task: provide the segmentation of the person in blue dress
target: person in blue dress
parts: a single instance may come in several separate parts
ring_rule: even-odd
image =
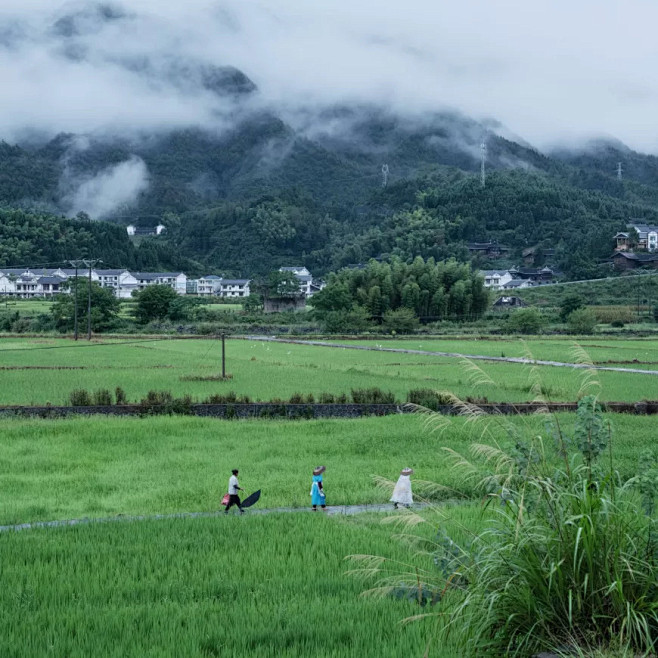
[[[312,484],[310,494],[312,498],[312,510],[317,512],[317,506],[320,505],[323,510],[326,510],[326,502],[325,493],[323,487],[323,479],[322,474],[326,469],[325,465],[314,468],[313,473]]]

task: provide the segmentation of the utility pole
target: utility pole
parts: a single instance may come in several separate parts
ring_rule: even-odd
[[[389,168],[388,164],[383,164],[381,169],[382,173],[382,187],[385,188],[387,187],[388,178],[389,174]]]
[[[222,380],[226,380],[226,374],[225,363],[226,359],[225,354],[225,334],[223,333],[221,334],[222,350]]]
[[[485,167],[486,155],[487,149],[486,144],[483,140],[480,146],[481,154],[481,172],[480,176],[481,182],[481,187],[484,188],[486,182]]]
[[[85,259],[82,261],[88,268],[88,289],[87,322],[87,329],[88,339],[90,342],[92,333],[91,326],[91,301],[92,273],[92,269],[97,263],[102,262],[100,259]]]
[[[77,341],[78,339],[78,267],[82,261],[75,260],[71,260],[67,261],[75,268],[75,275],[74,298],[74,340]]]

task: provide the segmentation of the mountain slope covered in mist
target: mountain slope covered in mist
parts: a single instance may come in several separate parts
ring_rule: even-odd
[[[170,25],[158,24],[148,39],[142,32],[155,20],[118,3],[89,2],[64,7],[49,24],[14,23],[0,30],[2,53],[28,53],[41,45],[65,75],[81,76],[82,89],[110,72],[120,83],[115,92],[98,99],[97,113],[116,118],[101,129],[89,129],[85,114],[69,132],[46,137],[39,115],[21,130],[21,138],[0,142],[0,205],[42,217],[83,213],[95,220],[151,226],[162,220],[169,229],[164,237],[141,245],[142,256],[117,245],[112,264],[126,266],[145,262],[171,267],[184,261],[228,274],[250,276],[285,264],[303,262],[320,274],[347,264],[389,255],[469,258],[466,242],[495,239],[511,247],[510,259],[518,259],[524,247],[540,244],[556,250],[556,262],[572,277],[594,272],[611,249],[609,237],[631,217],[655,218],[658,205],[658,159],[633,152],[621,143],[599,141],[574,150],[543,154],[496,123],[477,121],[457,112],[416,110],[387,109],[379,102],[303,104],[300,97],[284,106],[266,102],[255,82],[229,62],[212,65],[200,50],[174,51],[180,41]],[[48,247],[28,238],[15,257],[47,256]],[[482,141],[486,143],[487,186],[478,183]],[[82,222],[66,224],[66,231],[86,230]],[[623,181],[615,177],[617,161],[623,161]],[[126,48],[115,48],[120,36]]]
[[[635,164],[622,181],[607,172],[609,162],[582,152],[549,157],[525,145],[500,137],[473,121],[457,115],[436,115],[416,123],[371,107],[339,108],[325,114],[313,131],[299,132],[269,112],[250,115],[232,129],[216,135],[197,128],[129,138],[61,135],[44,144],[0,145],[0,201],[7,206],[31,206],[59,213],[83,212],[124,224],[152,225],[162,219],[169,229],[162,242],[181,256],[228,274],[253,275],[290,262],[303,262],[319,272],[393,253],[407,259],[417,255],[467,259],[466,242],[495,239],[513,248],[511,258],[519,259],[522,248],[538,244],[557,250],[556,262],[572,276],[594,275],[611,248],[609,237],[631,217],[657,218],[658,188],[651,184],[653,159],[636,154]],[[480,142],[485,134],[487,146],[487,185],[481,190],[479,179]],[[388,184],[383,188],[382,164],[388,165]],[[155,262],[173,263],[167,256]]]

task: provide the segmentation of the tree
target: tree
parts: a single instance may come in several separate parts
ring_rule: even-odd
[[[261,295],[257,294],[251,294],[242,300],[242,307],[245,312],[260,312],[263,308],[263,300]]]
[[[560,304],[560,317],[563,322],[567,320],[568,316],[574,311],[585,306],[583,299],[578,294],[572,293],[568,293],[562,300]]]
[[[569,314],[567,321],[569,327],[572,332],[578,334],[592,334],[594,331],[598,322],[596,314],[592,309],[584,308],[578,308]]]
[[[77,286],[78,310],[78,326],[82,331],[87,325],[87,314],[89,283],[88,277],[68,280],[70,294],[61,294],[56,297],[50,312],[57,328],[61,331],[69,331],[74,329],[75,307],[75,294]],[[106,330],[116,321],[120,307],[120,301],[115,297],[113,289],[101,287],[97,282],[91,281],[91,323],[92,331],[99,332]]]
[[[179,297],[175,290],[169,286],[157,284],[159,285],[150,285],[143,289],[137,296],[136,319],[143,324],[155,319],[161,319],[169,317],[171,306]]]
[[[507,322],[507,330],[514,333],[529,334],[539,334],[544,324],[544,318],[538,309],[534,308],[527,308],[514,311],[509,318]]]
[[[267,291],[270,297],[293,297],[300,294],[300,283],[298,277],[291,272],[285,271],[274,271],[269,274],[267,284]]]
[[[345,269],[331,276],[326,288],[314,296],[312,302],[318,316],[331,311],[346,310],[356,305],[366,307],[374,317],[382,315],[388,310],[409,309],[416,317],[428,315],[442,316],[448,314],[461,318],[478,317],[487,309],[489,295],[483,286],[483,279],[471,271],[470,265],[459,263],[453,259],[438,263],[431,257],[426,261],[419,257],[409,264],[398,258],[393,258],[388,262],[370,261],[366,267]]]
[[[366,330],[370,325],[368,311],[362,307],[357,306],[352,309],[347,311],[329,311],[323,318],[325,330],[330,333],[356,333]]]
[[[413,333],[418,326],[418,319],[412,309],[403,307],[396,310],[389,310],[384,313],[383,318],[383,324],[386,329],[392,333],[400,333],[404,334]]]
[[[345,283],[337,283],[334,285],[329,285],[317,293],[311,298],[310,302],[313,307],[317,317],[321,317],[328,312],[337,311],[346,311],[353,307],[353,300],[349,289]]]

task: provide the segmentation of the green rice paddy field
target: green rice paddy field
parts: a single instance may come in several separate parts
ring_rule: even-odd
[[[213,394],[232,391],[250,396],[255,400],[286,399],[294,393],[350,393],[351,389],[375,387],[395,393],[398,399],[404,401],[409,390],[415,388],[449,390],[460,396],[485,397],[492,401],[522,401],[532,399],[528,378],[531,369],[528,365],[479,361],[478,365],[494,383],[475,388],[458,358],[261,342],[237,339],[227,341],[227,371],[233,378],[225,382],[206,380],[221,373],[221,346],[218,340],[183,340],[179,339],[91,342],[44,338],[40,339],[1,339],[0,344],[0,404],[67,404],[71,390],[83,387],[90,390],[123,388],[131,401],[138,401],[150,390],[167,390],[178,396],[188,394],[199,401]],[[519,356],[528,350],[539,359],[574,360],[572,340],[536,340],[524,342],[517,339],[499,340],[465,340],[368,341],[363,344],[475,354]],[[589,338],[582,345],[596,362],[658,370],[658,340],[596,340]],[[602,385],[601,398],[605,400],[634,401],[658,397],[658,376],[600,371],[598,375]],[[540,367],[545,395],[554,400],[575,401],[580,385],[579,372],[570,368]]]
[[[291,514],[285,515],[161,521],[81,526],[1,535],[0,655],[7,658],[27,658],[47,656],[160,657],[165,656],[245,658],[297,657],[380,658],[423,655],[432,631],[432,622],[402,625],[400,620],[425,610],[416,604],[391,598],[377,599],[359,596],[367,585],[345,573],[351,567],[344,557],[354,553],[382,555],[409,563],[409,548],[391,538],[391,528],[370,515],[349,518]],[[479,511],[454,507],[455,528],[447,526],[460,541],[458,524],[473,525],[479,521]],[[456,657],[461,654],[457,647],[432,645],[429,656]],[[414,559],[415,564],[432,568],[429,557]],[[435,525],[424,530],[431,537],[436,531]]]
[[[0,532],[0,656],[40,656],[336,656],[423,656],[435,622],[400,626],[401,619],[425,611],[407,600],[361,598],[368,585],[346,575],[348,554],[377,554],[401,561],[400,572],[432,566],[430,556],[419,555],[393,535],[400,530],[381,523],[385,515],[367,514],[355,517],[330,517],[309,513],[301,514],[138,521]],[[454,499],[417,531],[431,539],[440,528],[460,543],[486,520],[470,484],[456,477],[442,447],[467,452],[469,444],[481,438],[479,432],[459,417],[442,433],[430,434],[416,415],[352,420],[297,421],[225,421],[187,417],[115,418],[96,417],[58,420],[12,420],[3,422],[0,434],[0,523],[62,518],[216,510],[231,467],[239,466],[242,487],[264,490],[259,507],[309,504],[310,468],[326,462],[325,482],[329,505],[386,501],[388,494],[374,485],[372,474],[395,478],[402,464],[415,467],[414,480],[431,479],[447,486],[444,497]],[[653,418],[608,414],[615,427],[614,451],[616,467],[625,474],[633,473],[643,450],[654,443]],[[542,432],[542,417],[517,418],[529,435]],[[459,647],[433,644],[427,656],[460,656]],[[571,427],[573,414],[559,417],[562,427]],[[510,445],[503,432],[493,428],[503,445]]]
[[[401,619],[427,610],[407,600],[361,598],[367,585],[346,574],[348,554],[378,554],[402,561],[401,570],[432,567],[431,556],[419,555],[393,535],[400,530],[381,523],[385,515],[331,516],[303,513],[117,522],[0,532],[0,655],[18,658],[44,656],[122,656],[333,657],[461,656],[460,647],[432,644],[425,655],[434,621],[401,626]],[[240,467],[240,481],[247,492],[262,488],[260,508],[309,506],[310,472],[318,463],[326,463],[325,483],[329,505],[386,502],[388,493],[375,486],[374,475],[395,479],[403,465],[415,468],[414,481],[432,480],[446,486],[436,497],[442,512],[417,530],[430,538],[443,528],[459,543],[486,520],[472,484],[455,473],[443,447],[463,452],[482,437],[476,427],[457,417],[444,432],[429,433],[421,416],[403,415],[352,420],[282,421],[227,421],[190,417],[80,417],[56,420],[4,419],[0,422],[0,524],[58,519],[217,511],[231,468]],[[394,392],[403,400],[409,388],[430,387],[501,400],[529,400],[528,365],[478,363],[495,383],[474,390],[458,359],[231,340],[227,344],[229,382],[188,380],[217,374],[221,366],[219,341],[167,340],[127,344],[13,339],[0,341],[0,404],[65,403],[71,390],[123,387],[132,400],[153,389],[200,397],[232,390],[265,400],[297,393],[343,392],[372,385]],[[615,466],[624,477],[635,474],[642,450],[655,445],[655,416],[611,415]],[[658,397],[655,375],[600,372],[603,399],[634,400]],[[400,341],[401,347],[477,354],[522,355],[524,348],[518,341],[420,341]],[[593,360],[656,361],[656,341],[586,341]],[[545,388],[552,398],[574,400],[581,382],[577,370],[542,367]],[[569,360],[569,341],[528,341],[536,358]],[[542,416],[510,418],[528,436],[546,434]],[[491,432],[504,447],[511,444],[502,426],[494,424]],[[563,413],[558,420],[569,432],[575,416]]]

